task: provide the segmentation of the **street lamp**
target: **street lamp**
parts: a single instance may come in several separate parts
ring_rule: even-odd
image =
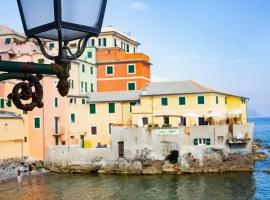
[[[70,61],[81,56],[90,37],[98,36],[101,30],[107,0],[17,0],[20,13],[25,33],[27,37],[36,39],[38,42],[44,56],[50,59],[61,63]],[[48,55],[44,48],[40,38],[58,41],[59,46],[59,51],[57,56],[52,56]],[[79,40],[77,52],[73,53],[68,47],[68,43],[74,40]]]
[[[83,53],[87,44],[88,38],[99,35],[102,26],[107,0],[17,0],[24,30],[27,37],[32,38],[36,40],[44,56],[49,59],[55,61],[55,64],[48,65],[42,64],[24,63],[4,61],[0,61],[0,71],[10,72],[8,73],[0,74],[0,81],[11,79],[19,79],[24,81],[28,80],[28,84],[24,82],[16,84],[13,90],[8,96],[18,108],[26,111],[30,111],[37,107],[42,107],[43,105],[42,101],[43,93],[42,87],[39,82],[42,78],[41,74],[54,74],[60,79],[57,86],[59,93],[63,96],[67,96],[69,89],[69,85],[68,81],[70,66],[70,61],[79,58]],[[56,41],[58,42],[58,55],[50,55],[46,50],[42,41],[42,39],[46,39]],[[69,42],[74,40],[78,42],[77,49],[74,53],[69,47]],[[33,99],[30,104],[23,104],[21,100],[28,100]],[[34,92],[31,88],[34,87]],[[31,74],[38,74],[35,76]]]

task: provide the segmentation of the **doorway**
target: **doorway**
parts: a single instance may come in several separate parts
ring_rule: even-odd
[[[125,142],[121,141],[119,142],[118,143],[118,153],[119,157],[124,157],[124,143]]]

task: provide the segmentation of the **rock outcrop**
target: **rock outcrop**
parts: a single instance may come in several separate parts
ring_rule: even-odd
[[[259,161],[260,160],[264,160],[268,158],[267,154],[266,154],[263,152],[256,152],[254,158],[254,160]]]

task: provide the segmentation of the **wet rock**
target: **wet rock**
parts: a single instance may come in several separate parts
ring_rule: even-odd
[[[166,161],[162,167],[162,171],[165,173],[174,174],[180,172],[179,166],[178,162],[177,164],[172,164],[168,161]]]
[[[264,160],[268,158],[268,156],[263,152],[257,152],[254,157],[254,160],[258,161],[259,160]]]

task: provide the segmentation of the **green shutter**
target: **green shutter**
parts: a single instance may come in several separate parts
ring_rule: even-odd
[[[11,107],[12,105],[12,103],[10,99],[8,101],[7,99],[6,105],[7,107]]]
[[[205,102],[204,96],[198,96],[198,104],[204,104]]]
[[[185,105],[186,103],[186,98],[184,97],[179,97],[179,105]]]
[[[227,97],[225,97],[225,104],[227,104]]]
[[[92,52],[88,52],[87,55],[88,58],[92,58]]]
[[[168,104],[168,98],[166,97],[162,98],[161,99],[161,105],[163,106],[167,106]]]
[[[82,64],[82,70],[83,74],[85,71],[85,66],[86,65]]]
[[[38,63],[40,64],[44,64],[44,59],[38,59]]]
[[[74,123],[75,123],[75,114],[73,113],[71,113],[71,122]]]
[[[95,40],[93,39],[90,41],[92,42],[92,46],[95,46]]]
[[[56,96],[55,99],[54,103],[55,107],[58,107],[58,98]]]
[[[4,104],[4,99],[0,99],[0,108],[4,108],[5,107]]]
[[[90,73],[92,76],[93,72],[93,67],[91,67],[90,69]]]
[[[37,117],[35,118],[34,119],[34,127],[36,128],[40,128],[40,119],[41,118]]]
[[[109,103],[109,113],[115,113],[115,103]]]
[[[194,140],[193,142],[196,147],[198,144],[198,139],[194,139]]]
[[[86,102],[86,101],[83,97],[82,99],[82,104],[85,104]]]
[[[106,47],[107,46],[107,42],[106,38],[103,38],[103,46]]]
[[[6,38],[5,43],[6,44],[10,44],[11,42],[11,38]]]
[[[54,47],[54,43],[50,43],[49,45],[49,49],[53,49]]]
[[[107,66],[106,70],[106,74],[110,75],[114,73],[113,70],[113,66]]]
[[[94,104],[89,104],[90,115],[91,114],[95,114],[96,112],[96,105]]]
[[[136,88],[136,87],[135,83],[128,83],[128,90],[135,90]]]
[[[216,104],[220,103],[219,102],[219,98],[220,97],[216,96]]]
[[[133,65],[128,65],[128,73],[133,74],[131,73],[135,73],[135,66]]]
[[[206,145],[210,145],[210,138],[207,138],[206,141]]]

